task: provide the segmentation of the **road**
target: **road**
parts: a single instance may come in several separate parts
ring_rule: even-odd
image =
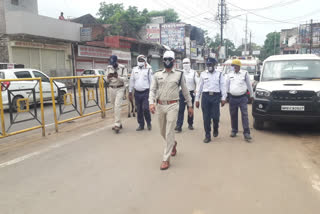
[[[178,153],[171,161],[171,168],[165,172],[159,170],[164,141],[160,138],[156,116],[153,117],[153,131],[136,132],[137,122],[132,118],[125,118],[124,129],[118,136],[111,131],[112,120],[110,112],[104,120],[96,116],[68,124],[61,125],[59,134],[49,129],[47,137],[41,138],[39,131],[0,140],[0,214],[72,213],[83,214],[92,213],[135,214],[175,214],[179,213],[188,214],[236,213],[245,214],[286,214],[318,214],[320,209],[320,141],[319,126],[269,125],[265,131],[252,130],[253,142],[249,144],[244,141],[241,134],[236,138],[230,138],[228,107],[222,109],[220,136],[208,144],[202,143],[204,134],[200,109],[195,111],[195,131],[188,131],[185,126],[182,133],[175,135],[178,142]]]

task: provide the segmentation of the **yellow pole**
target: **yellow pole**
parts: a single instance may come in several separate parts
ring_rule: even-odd
[[[80,116],[84,115],[83,114],[82,109],[82,102],[81,91],[80,82],[80,78],[77,78],[78,82],[77,80],[78,84],[78,92],[79,96],[78,94],[79,98],[79,102],[80,112]]]
[[[3,107],[2,92],[2,87],[1,83],[2,83],[0,80],[0,101],[1,115],[1,119],[2,135],[5,136],[6,136],[5,124],[4,111]]]
[[[55,129],[57,133],[58,131],[58,123],[56,109],[55,100],[54,91],[54,87],[53,80],[54,79],[50,78],[51,91],[52,99],[53,111],[54,115]],[[58,99],[60,99],[59,97]],[[57,89],[58,91],[58,88]]]
[[[42,129],[42,135],[45,136],[45,124],[44,113],[43,98],[43,91],[42,84],[42,80],[40,77],[39,82],[40,98],[41,113]]]
[[[104,92],[103,94],[104,90],[104,85],[103,76],[101,76],[99,80],[100,80],[100,98],[101,104],[102,118],[105,118],[105,109],[104,102],[105,104],[104,99]]]

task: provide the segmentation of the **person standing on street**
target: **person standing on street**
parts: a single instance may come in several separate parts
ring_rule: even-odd
[[[187,89],[185,77],[182,72],[173,68],[175,61],[175,55],[173,51],[166,51],[163,56],[164,64],[165,69],[154,74],[150,90],[149,99],[149,104],[150,112],[154,114],[157,108],[159,120],[160,132],[164,140],[166,141],[165,146],[162,163],[160,167],[161,170],[167,170],[170,166],[170,156],[175,156],[177,152],[176,148],[177,144],[175,140],[175,132],[174,130],[177,119],[179,107],[179,88],[181,87],[182,92],[187,103],[189,115],[192,116],[193,112],[192,103],[188,88]]]
[[[139,55],[137,58],[137,66],[133,68],[133,70],[130,78],[129,91],[129,99],[132,100],[133,98],[132,92],[134,91],[135,103],[137,111],[137,119],[139,126],[136,130],[136,131],[140,131],[144,130],[145,121],[146,121],[148,130],[152,130],[151,121],[151,117],[149,109],[149,91],[152,79],[152,69],[148,66],[145,55]]]
[[[252,102],[253,96],[253,91],[249,76],[247,71],[241,69],[241,61],[237,59],[232,61],[232,70],[229,74],[226,83],[226,89],[229,94],[229,106],[231,121],[232,130],[230,137],[236,137],[238,130],[238,110],[240,107],[242,118],[242,123],[244,131],[243,133],[246,141],[250,142],[251,138],[250,133],[248,115],[248,106],[247,108],[248,102],[247,91],[251,92],[250,93],[250,98]]]
[[[128,81],[128,74],[127,69],[125,66],[118,63],[118,59],[116,55],[112,55],[110,58],[109,64],[110,64],[107,68],[107,82],[109,85],[110,89],[111,103],[113,107],[114,111],[114,125],[112,129],[113,130],[117,133],[119,133],[120,129],[122,129],[121,118],[121,107],[125,93],[125,87]]]
[[[211,140],[211,120],[213,120],[213,136],[217,138],[219,133],[220,107],[220,101],[222,108],[225,104],[227,95],[225,88],[225,82],[224,77],[221,72],[215,70],[215,66],[217,63],[216,59],[209,57],[206,62],[208,70],[201,73],[199,83],[197,90],[196,99],[196,106],[198,109],[200,104],[199,101],[202,94],[202,101],[201,101],[203,116],[205,135],[204,143],[209,143]]]
[[[194,106],[196,88],[198,80],[196,71],[192,70],[191,67],[190,59],[186,58],[183,61],[183,73],[186,80],[187,87],[189,91],[190,95],[192,99],[192,106]],[[184,120],[184,116],[186,104],[182,91],[180,91],[179,98],[180,96],[178,118],[175,130],[181,133]],[[193,130],[193,122],[194,118],[193,115],[191,116],[188,115],[188,125],[189,130]]]

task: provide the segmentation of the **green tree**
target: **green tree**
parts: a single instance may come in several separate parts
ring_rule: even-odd
[[[152,17],[163,16],[165,17],[165,21],[166,23],[175,22],[180,22],[179,16],[177,12],[173,9],[166,9],[168,10],[157,11],[153,11],[149,12],[149,16]]]
[[[105,2],[101,2],[100,5],[100,7],[97,14],[102,22],[110,24],[109,22],[110,18],[117,14],[118,13],[122,13],[124,12],[124,8],[123,4],[106,4]]]
[[[266,39],[264,43],[264,45],[262,49],[261,58],[262,61],[266,59],[268,57],[272,55],[280,54],[280,33],[278,32],[274,32],[267,34]]]
[[[218,51],[221,45],[221,39],[220,34],[216,34],[214,38],[210,38],[207,34],[207,32],[205,32],[205,37],[206,45],[204,45],[208,48],[213,48],[215,52],[219,52]],[[228,56],[226,57],[235,55],[236,51],[236,49],[234,43],[230,40],[228,39],[224,39],[224,46],[226,46],[227,55]]]

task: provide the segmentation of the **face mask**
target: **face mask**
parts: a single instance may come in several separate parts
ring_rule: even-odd
[[[114,67],[115,69],[118,67],[118,63],[117,63],[113,65],[113,69]]]
[[[230,71],[235,71],[234,65],[233,67],[232,65]]]
[[[174,64],[173,61],[166,60],[165,62],[164,60],[164,66],[165,68],[169,68],[169,69],[173,67]]]
[[[183,69],[187,71],[189,71],[191,67],[190,64],[183,64]]]
[[[211,74],[214,70],[214,67],[210,67],[212,66],[208,67],[208,70]]]
[[[140,68],[144,67],[145,63],[146,62],[139,62],[137,63]]]

